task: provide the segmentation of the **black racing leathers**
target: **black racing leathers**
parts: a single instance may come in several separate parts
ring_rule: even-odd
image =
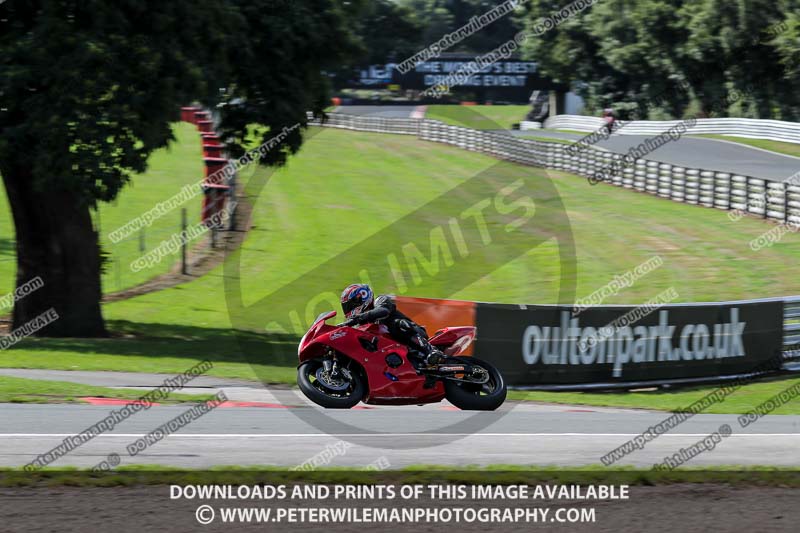
[[[396,305],[392,297],[388,295],[381,295],[376,298],[373,309],[352,317],[348,322],[355,324],[375,323],[384,325],[388,328],[390,336],[394,339],[420,352],[427,359],[434,349],[428,341],[428,336],[424,327],[416,323],[397,309]]]

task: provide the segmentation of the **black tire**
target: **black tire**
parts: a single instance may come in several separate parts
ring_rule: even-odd
[[[310,360],[303,363],[298,367],[297,378],[297,383],[303,393],[313,402],[325,408],[340,409],[350,409],[359,403],[364,396],[366,389],[362,376],[357,370],[352,368],[350,386],[347,390],[340,393],[325,388],[323,384],[316,379],[317,370],[322,366],[322,360]]]
[[[472,410],[493,411],[500,407],[505,401],[507,394],[507,388],[502,376],[496,368],[488,362],[472,357],[466,357],[470,364],[480,366],[488,371],[490,378],[488,384],[480,385],[444,380],[445,394],[447,400],[460,409],[465,410]]]

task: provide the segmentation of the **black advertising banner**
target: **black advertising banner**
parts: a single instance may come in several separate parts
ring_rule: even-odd
[[[404,89],[423,90],[442,84],[458,89],[490,89],[508,92],[522,92],[527,97],[532,89],[551,89],[568,90],[567,86],[555,83],[551,80],[540,75],[536,62],[509,58],[483,65],[476,64],[474,56],[463,56],[434,59],[417,64],[405,73],[399,71],[395,63],[376,64],[361,67],[355,70],[352,77],[346,85],[352,88],[384,88],[393,83]],[[458,83],[452,80],[458,75]]]
[[[783,342],[783,303],[779,300],[688,305],[665,305],[652,309],[628,306],[600,306],[587,308],[575,315],[571,306],[528,306],[478,303],[476,317],[478,336],[475,355],[497,365],[509,385],[557,385],[672,380],[745,374],[753,371],[780,353]]]
[[[415,89],[423,89],[442,84],[453,86],[457,85],[449,80],[458,73],[469,73],[457,86],[463,87],[476,87],[523,88],[530,89],[534,87],[552,86],[551,82],[542,78],[538,75],[537,63],[531,61],[511,60],[501,60],[473,71],[468,69],[474,62],[474,58],[451,58],[453,59],[432,60],[417,64],[411,71],[398,77],[399,83],[404,87]]]

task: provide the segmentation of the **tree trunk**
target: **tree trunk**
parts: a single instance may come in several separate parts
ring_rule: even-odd
[[[17,328],[53,309],[59,317],[34,333],[39,336],[60,337],[95,337],[107,335],[100,307],[101,289],[98,236],[93,227],[89,207],[81,203],[77,195],[63,191],[35,189],[29,171],[23,168],[10,169],[5,167],[3,176],[16,230],[17,273],[15,286],[19,287],[38,276],[44,282],[43,286],[19,298],[14,304],[13,328]],[[47,315],[51,320],[55,315],[51,312]]]

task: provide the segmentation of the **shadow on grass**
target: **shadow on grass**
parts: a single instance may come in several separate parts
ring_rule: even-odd
[[[259,354],[266,353],[266,345],[269,341],[275,345],[270,351],[269,365],[296,367],[298,337],[290,335],[269,335],[243,331],[235,331],[229,328],[211,328],[180,325],[141,323],[126,321],[108,321],[107,325],[112,334],[111,338],[28,338],[7,350],[11,353],[27,352],[58,357],[59,352],[84,354],[90,358],[93,354],[163,358],[207,359],[213,363],[246,363],[259,360]]]

